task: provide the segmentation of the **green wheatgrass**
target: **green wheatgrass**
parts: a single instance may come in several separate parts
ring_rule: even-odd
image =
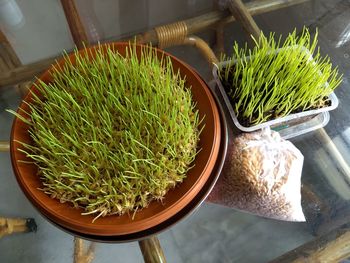
[[[247,46],[240,48],[236,42],[233,47],[233,56],[224,60],[232,60],[229,64],[219,70],[219,75],[231,100],[234,111],[239,120],[248,120],[249,125],[256,125],[274,118],[282,117],[294,112],[323,107],[329,103],[328,97],[341,82],[343,76],[339,76],[337,68],[333,68],[328,56],[322,57],[317,47],[317,32],[312,41],[308,29],[304,28],[300,36],[297,36],[295,29],[281,44],[281,37],[276,41],[272,32],[268,38],[262,34],[258,40],[254,40],[256,46],[250,50]],[[309,59],[311,54],[313,57],[313,61]],[[305,52],[305,47],[309,52]],[[281,48],[283,49],[277,52]]]
[[[196,155],[200,132],[199,127],[200,123],[199,115],[191,96],[191,92],[184,79],[173,68],[169,57],[157,58],[156,51],[145,46],[142,50],[142,58],[138,61],[134,45],[130,44],[125,57],[121,56],[113,47],[107,46],[107,54],[102,53],[102,45],[97,46],[97,54],[93,61],[88,61],[86,57],[75,52],[76,65],[72,65],[66,55],[64,67],[55,65],[52,83],[47,85],[41,81],[36,85],[43,97],[36,97],[30,105],[30,113],[26,121],[30,126],[29,132],[35,144],[31,145],[22,143],[24,152],[30,157],[39,168],[39,175],[43,184],[43,191],[52,197],[84,209],[83,215],[93,214],[97,217],[116,214],[133,213],[147,206],[153,200],[162,200],[167,191],[183,181]],[[86,49],[84,54],[91,52]]]

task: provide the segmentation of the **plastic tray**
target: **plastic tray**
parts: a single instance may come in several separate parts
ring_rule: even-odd
[[[289,139],[315,130],[323,127],[327,125],[330,119],[330,115],[329,112],[322,112],[317,115],[309,120],[296,125],[292,125],[287,127],[283,127],[283,129],[279,130],[275,128],[272,129],[275,130],[279,132],[281,137],[285,139]]]
[[[325,107],[320,109],[310,110],[303,112],[292,114],[256,125],[248,127],[246,127],[240,124],[235,114],[231,104],[218,75],[218,69],[226,66],[231,61],[225,61],[218,64],[218,67],[213,67],[213,75],[217,85],[219,92],[221,95],[228,110],[232,120],[236,127],[242,131],[246,132],[250,132],[258,130],[266,127],[270,127],[281,132],[282,130],[291,126],[298,126],[301,122],[309,121],[312,117],[317,115],[321,113],[327,112],[334,109],[338,106],[339,102],[337,97],[333,91],[330,95],[329,98],[331,102],[331,106]],[[311,130],[309,126],[307,132],[312,130],[317,129],[317,127],[312,129]],[[310,58],[312,61],[312,57],[310,53]],[[327,116],[323,116],[324,119],[327,118]],[[329,120],[329,115],[328,113],[328,122]],[[309,52],[306,49],[305,52]]]

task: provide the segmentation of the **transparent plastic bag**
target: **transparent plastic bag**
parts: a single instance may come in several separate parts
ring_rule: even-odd
[[[301,206],[301,175],[303,163],[303,156],[299,150],[290,142],[280,137],[279,133],[271,130],[269,128],[255,132],[240,134],[232,142],[227,158],[227,162],[217,184],[207,200],[262,216],[281,220],[292,221],[306,221]]]

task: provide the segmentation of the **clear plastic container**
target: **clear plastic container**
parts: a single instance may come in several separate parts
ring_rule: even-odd
[[[330,94],[329,98],[331,102],[330,106],[321,108],[288,115],[287,116],[268,121],[254,126],[246,127],[240,124],[230,102],[228,97],[220,80],[218,74],[218,70],[226,66],[231,61],[225,61],[218,64],[218,67],[213,67],[213,75],[217,85],[217,87],[224,101],[233,122],[237,128],[244,132],[250,132],[258,130],[266,127],[270,127],[275,130],[280,132],[285,129],[298,126],[300,129],[301,123],[308,122],[321,113],[327,112],[334,109],[338,106],[339,102],[337,97],[334,92]],[[320,128],[324,126],[328,123],[329,119],[329,114],[319,117],[318,123],[314,125],[314,127],[309,126],[303,128],[307,131],[299,130],[296,135],[292,136],[288,135],[288,138],[294,137],[301,134]],[[304,52],[309,52],[306,48]],[[310,53],[310,60],[312,60],[312,57]],[[321,117],[324,120],[320,120]],[[328,85],[328,83],[325,84]]]
[[[281,137],[285,139],[289,139],[321,128],[327,125],[330,119],[330,115],[329,112],[322,112],[310,119],[302,122],[298,124],[294,125],[285,126],[280,129],[273,128],[273,130],[277,131],[279,132]]]

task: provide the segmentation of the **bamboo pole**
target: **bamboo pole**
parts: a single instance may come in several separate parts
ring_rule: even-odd
[[[182,21],[186,23],[188,31],[188,36],[202,31],[215,26],[219,23],[227,24],[236,21],[235,17],[228,12],[224,11],[215,11]],[[273,11],[306,2],[310,1],[308,0],[256,0],[250,2],[245,5],[247,9],[251,15],[256,15],[265,13]],[[154,29],[152,29],[144,33],[136,35],[136,40],[140,43],[146,43],[151,42],[154,44],[158,43],[157,35]],[[0,83],[1,86],[1,80]]]
[[[155,236],[150,237],[150,238],[142,240],[139,241],[139,246],[143,255],[145,263],[166,263],[166,260],[162,249],[160,245],[160,243],[157,237]]]
[[[1,42],[0,51],[0,56],[4,59],[6,64],[8,68],[12,68],[21,65],[21,63],[19,59],[14,51],[4,33],[0,30],[0,44]]]
[[[260,35],[261,30],[258,27],[248,10],[242,2],[241,0],[229,0],[228,3],[228,7],[230,11],[236,19],[241,24],[248,35],[252,35],[255,39],[258,39]]]
[[[321,141],[323,146],[325,146],[328,150],[329,152],[337,162],[339,166],[347,177],[350,178],[350,168],[348,164],[345,160],[343,156],[339,151],[337,147],[327,133],[324,128],[322,128],[317,131],[317,136]]]
[[[188,30],[188,35],[191,35],[200,32],[216,25],[220,22],[227,24],[236,21],[235,17],[226,11],[213,11],[199,16],[184,20],[187,26]],[[255,0],[250,2],[245,5],[247,9],[252,16],[257,15],[277,10],[283,8],[307,2],[310,0]],[[155,44],[157,40],[155,32],[151,30],[136,36],[145,43],[147,42],[151,42]]]
[[[224,23],[220,22],[219,22],[216,27],[215,30],[216,40],[215,47],[214,49],[217,57],[219,57],[225,53],[224,44]]]
[[[10,145],[8,141],[0,141],[0,152],[8,152],[10,149]]]
[[[224,24],[221,20],[220,22],[218,22],[214,28],[215,32],[215,42],[213,50],[214,50],[215,54],[217,57],[221,57],[224,53],[225,52],[224,47],[224,32],[225,22]],[[215,0],[217,1],[214,1],[214,9],[217,10],[221,10],[219,0]]]
[[[78,12],[74,0],[61,0],[61,2],[70,30],[71,33],[75,44],[78,48],[83,48],[84,44],[88,44],[88,38],[86,32],[82,23]]]
[[[28,80],[39,74],[50,66],[54,62],[55,58],[51,58],[19,67],[0,74],[0,87],[12,85]],[[214,26],[220,21],[226,24],[235,21],[235,18],[227,12],[218,11],[214,11],[209,13],[189,19],[184,20],[188,29],[187,33],[190,35],[204,30]],[[256,0],[246,4],[246,7],[251,15],[255,15],[264,13],[309,1],[310,0]],[[140,43],[146,43],[151,42],[156,45],[158,41],[156,31],[153,29],[144,33],[136,35],[136,40]],[[135,38],[129,36],[128,38],[123,38],[128,40]],[[117,39],[112,39],[109,41],[114,41]]]
[[[14,50],[3,32],[0,29],[0,69],[2,72],[6,72],[14,69],[22,65]],[[16,87],[21,95],[23,96],[26,90],[26,88],[30,82],[26,82],[18,85]]]
[[[55,60],[55,58],[50,58],[26,65],[20,66],[2,73],[0,75],[0,87],[3,86],[8,86],[13,85],[27,81],[31,79],[35,76],[40,74],[45,70],[50,67]]]
[[[16,76],[18,75],[18,71],[25,73],[13,83],[6,84],[1,86],[16,84],[24,81],[31,80],[34,76],[48,68],[54,61],[54,58],[45,59],[39,62],[33,63],[26,66],[22,66],[20,61],[16,55],[14,51],[7,40],[6,36],[0,30],[0,38],[2,46],[0,46],[0,68],[5,74],[9,74],[9,77]],[[82,48],[84,44],[88,44],[88,38],[76,8],[74,0],[61,0],[61,2],[74,42],[78,48]],[[28,83],[23,83],[25,84],[19,86],[19,89],[22,96],[26,93],[28,87]]]
[[[24,219],[26,218],[8,218],[0,217],[0,238],[4,237],[4,236],[13,234],[18,233],[35,232],[37,228],[37,226],[34,220],[35,219],[30,218]]]
[[[193,46],[199,49],[199,50],[205,57],[211,66],[213,64],[218,64],[219,61],[214,53],[205,41],[195,36],[191,36],[186,38],[185,37],[183,44]]]
[[[95,252],[95,248],[96,244],[93,242],[92,241],[88,247],[85,247],[84,241],[81,239],[77,237],[74,237],[74,247],[73,262],[76,263],[90,263],[93,261]]]
[[[350,228],[349,223],[323,236],[317,238],[312,241],[305,244],[281,256],[270,262],[271,263],[283,263],[322,262],[333,263],[340,262],[350,257]]]

